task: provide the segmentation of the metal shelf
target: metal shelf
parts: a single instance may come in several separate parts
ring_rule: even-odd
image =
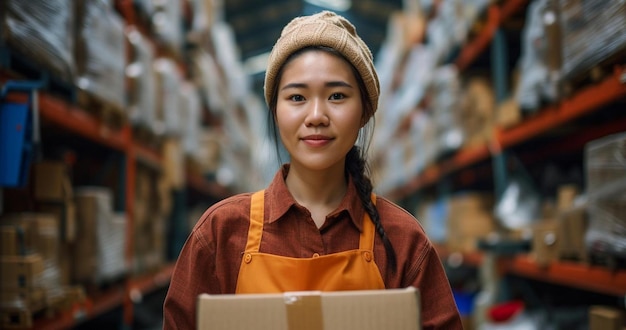
[[[507,273],[551,283],[572,287],[603,294],[620,297],[626,296],[626,270],[622,269],[613,271],[605,267],[562,261],[553,262],[545,268],[538,265],[528,256],[518,256],[508,262],[504,267]]]

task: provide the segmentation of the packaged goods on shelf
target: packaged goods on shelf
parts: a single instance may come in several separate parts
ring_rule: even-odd
[[[194,75],[194,81],[199,88],[201,92],[203,103],[207,105],[210,111],[220,115],[226,107],[228,94],[227,87],[223,73],[216,60],[210,53],[201,49],[193,52],[192,59],[193,67],[191,71]]]
[[[491,194],[478,192],[467,192],[457,194],[451,197],[448,203],[447,236],[447,246],[451,251],[466,252],[477,251],[478,240],[485,238],[491,233],[497,231],[497,223],[492,213],[493,205],[493,197]]]
[[[0,3],[0,18],[2,22],[2,39],[9,46],[39,65],[68,82],[72,81],[75,70],[75,64],[73,56],[74,44],[74,39],[68,36],[73,35],[74,27],[73,1],[67,0],[35,0],[31,1],[7,0]]]
[[[138,167],[136,172],[135,211],[133,221],[133,242],[134,246],[132,270],[136,275],[155,269],[163,264],[165,256],[165,246],[163,241],[166,237],[165,224],[165,217],[170,214],[172,208],[171,193],[174,188],[171,183],[172,178],[165,178],[169,174],[156,172],[146,167]],[[172,154],[164,150],[163,156],[166,161],[162,172],[172,172]],[[183,169],[176,169],[179,173],[177,188],[180,190],[184,183]],[[176,139],[167,139],[163,148],[169,149],[168,145],[176,146]],[[182,158],[182,150],[181,154],[179,158]],[[181,164],[176,167],[184,166]]]
[[[155,56],[152,44],[134,27],[127,26],[125,33],[130,55],[130,59],[125,71],[128,79],[128,108],[129,118],[132,124],[136,126],[142,126],[150,128],[156,119],[155,108],[156,93],[155,88],[155,83],[156,79],[153,64]]]
[[[191,174],[210,177],[214,177],[219,167],[221,161],[222,145],[221,143],[222,135],[215,130],[207,128],[202,128],[199,133],[198,148],[194,153],[187,156],[187,161],[188,169]]]
[[[152,29],[157,39],[168,48],[168,50],[175,54],[179,54],[183,44],[184,40],[182,16],[182,0],[169,0],[167,1],[152,1],[154,4],[154,11],[151,17],[151,21]]]
[[[219,19],[223,19],[222,15],[223,9],[220,7],[223,5],[222,1],[206,0],[189,0],[192,14],[190,32],[201,35],[203,35],[209,31],[212,24]]]
[[[177,135],[181,134],[182,126],[180,111],[179,91],[181,87],[182,79],[175,62],[168,58],[160,58],[154,61],[154,67],[156,75],[156,121],[154,125],[157,135]]]
[[[437,131],[436,153],[439,155],[449,153],[457,150],[463,142],[464,137],[463,124],[473,116],[466,113],[460,116],[458,115],[461,104],[461,98],[457,95],[461,95],[461,88],[458,73],[455,66],[451,65],[447,65],[437,69],[433,77],[430,89],[432,97],[430,106]]]
[[[228,97],[232,100],[242,100],[246,98],[251,86],[250,79],[244,70],[233,29],[226,22],[217,22],[212,26],[211,33],[211,38],[213,42],[213,47],[215,51],[215,57],[218,64],[224,70],[227,87]]]
[[[470,146],[484,144],[492,139],[495,117],[495,98],[493,90],[488,80],[478,77],[473,77],[467,84],[459,108],[457,121],[463,130],[463,146]]]
[[[180,138],[168,138],[163,142],[162,151],[164,160],[163,163],[163,174],[164,179],[170,188],[178,190],[183,189],[185,185],[185,155],[182,142]]]
[[[503,227],[510,230],[518,230],[530,227],[539,217],[540,211],[540,197],[533,183],[529,177],[520,173],[512,173],[497,202],[494,209],[494,213]]]
[[[46,306],[62,299],[64,292],[61,287],[62,270],[59,260],[61,253],[60,227],[57,218],[50,214],[38,213],[16,213],[4,215],[0,220],[0,226],[4,232],[13,233],[14,237],[9,236],[8,242],[12,242],[16,245],[3,248],[2,267],[4,276],[0,276],[3,289],[7,289],[13,300],[2,298],[3,307],[13,307],[28,308],[35,303],[34,299],[43,295],[43,301],[38,302]],[[20,275],[22,262],[30,271]],[[26,283],[31,283],[23,286],[21,276],[27,274]],[[12,275],[4,272],[5,269],[16,274]],[[23,295],[14,293],[21,291]],[[30,257],[34,255],[39,258]]]
[[[77,230],[81,233],[74,244],[73,255],[73,279],[74,283],[101,284],[118,279],[128,271],[124,257],[124,250],[126,239],[126,225],[125,214],[116,213],[113,209],[113,199],[112,192],[109,188],[101,187],[75,187],[78,226]]]
[[[102,0],[76,1],[76,17],[77,23],[75,57],[77,69],[76,85],[82,90],[86,92],[86,102],[90,102],[92,97],[97,98],[96,102],[111,105],[121,112],[125,112],[126,102],[125,78],[126,58],[126,45],[123,20],[115,11],[109,2]]]
[[[592,1],[558,0],[561,26],[563,63],[562,64],[562,75],[565,80],[576,79],[578,75],[586,73],[595,66],[615,56],[621,56],[622,62],[626,53],[626,5],[623,1]]]
[[[626,254],[626,133],[618,133],[589,142],[585,147],[586,183],[586,192],[589,202],[589,226],[585,238],[586,245],[592,254],[609,255],[625,258]]]
[[[180,107],[181,111],[182,140],[184,153],[191,155],[197,151],[199,147],[200,130],[202,129],[202,113],[201,102],[198,89],[195,84],[184,81],[181,86],[179,99],[181,103]]]
[[[544,22],[545,12],[549,9],[547,0],[535,0],[530,3],[526,15],[526,22],[522,34],[521,54],[520,59],[517,65],[520,73],[520,80],[515,95],[519,105],[525,111],[531,112],[540,109],[543,104],[557,100],[558,94],[557,84],[559,76],[559,67],[550,67],[549,62],[549,56],[558,56],[557,49],[552,48],[558,47],[558,43],[550,43],[548,36],[548,31]],[[552,20],[557,20],[554,16]]]

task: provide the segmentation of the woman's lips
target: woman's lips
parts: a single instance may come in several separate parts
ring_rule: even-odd
[[[320,135],[310,135],[302,138],[302,141],[306,144],[310,146],[317,147],[325,146],[326,145],[332,141],[332,138],[326,136]]]

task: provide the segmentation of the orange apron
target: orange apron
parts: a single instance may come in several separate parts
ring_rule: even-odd
[[[250,226],[248,234],[248,240],[241,264],[237,282],[236,293],[280,293],[288,291],[309,291],[314,290],[327,291],[384,289],[385,285],[373,257],[375,228],[366,212],[363,222],[363,228],[358,249],[320,256],[315,255],[310,258],[297,258],[274,255],[258,252],[263,231],[264,213],[264,190],[252,194],[250,217]],[[374,202],[376,196],[372,195]]]

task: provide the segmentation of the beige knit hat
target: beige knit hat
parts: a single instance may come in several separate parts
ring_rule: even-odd
[[[374,112],[377,110],[380,85],[374,65],[372,53],[365,43],[357,34],[355,27],[346,18],[329,11],[324,11],[310,16],[296,17],[282,30],[281,35],[274,46],[270,54],[266,71],[264,88],[266,104],[269,106],[275,87],[275,81],[279,70],[290,55],[300,49],[311,46],[325,46],[335,49],[345,57],[358,71],[364,83]]]

